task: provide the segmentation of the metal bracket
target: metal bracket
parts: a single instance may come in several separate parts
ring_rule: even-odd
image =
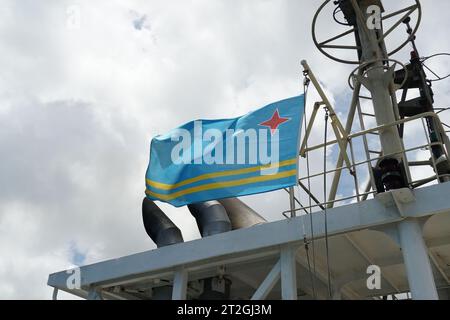
[[[252,300],[261,300],[265,299],[276,284],[279,281],[281,274],[280,275],[281,269],[281,263],[279,259],[278,261],[274,266],[261,284],[253,295],[251,299]]]
[[[374,197],[378,200],[386,207],[390,207],[395,205],[399,212],[402,217],[406,217],[408,216],[404,209],[404,205],[416,201],[414,194],[412,190],[408,188],[402,188],[400,189],[396,189],[381,193],[378,194]]]

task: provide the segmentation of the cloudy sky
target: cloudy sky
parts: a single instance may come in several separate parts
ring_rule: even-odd
[[[155,246],[145,233],[141,219],[141,203],[151,137],[194,119],[234,117],[269,103],[302,93],[300,60],[307,59],[321,81],[344,122],[351,90],[347,87],[347,77],[353,67],[329,60],[317,51],[311,39],[311,20],[321,0],[203,0],[193,1],[121,0],[71,1],[49,0],[2,0],[0,7],[0,298],[49,299],[52,291],[46,284],[48,274],[76,265],[89,263],[151,249]],[[447,0],[428,0],[423,3],[423,23],[418,35],[418,43],[423,56],[450,50],[448,35],[450,4]],[[288,205],[286,194],[279,192],[270,197],[256,196],[243,199],[270,220],[282,219],[281,213]],[[185,241],[199,237],[196,225],[186,209],[160,205],[182,230]],[[335,35],[337,28],[329,15],[324,15],[318,30],[323,37]],[[448,82],[436,83],[436,101],[443,108],[450,95]],[[450,60],[434,61],[449,73]],[[392,36],[392,47],[405,36],[401,33]],[[395,57],[404,62],[409,50],[405,49]],[[323,130],[323,117],[315,130],[320,134]],[[309,106],[317,95],[311,91]],[[316,160],[314,166],[320,168],[323,164]]]

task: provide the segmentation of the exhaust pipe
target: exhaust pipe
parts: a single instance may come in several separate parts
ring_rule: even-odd
[[[230,231],[231,229],[231,223],[226,211],[224,207],[217,201],[213,200],[213,201],[202,202],[188,205],[189,210],[196,220],[200,232],[203,238],[212,235]]]
[[[197,203],[188,205],[189,210],[196,220],[202,237],[206,237],[212,235],[226,232],[237,229],[250,227],[259,224],[267,222],[264,218],[237,198],[231,198]],[[214,300],[218,299],[222,300],[230,298],[231,281],[226,278],[215,277],[203,279],[203,291],[198,300]]]
[[[144,198],[142,205],[142,212],[144,227],[146,231],[150,238],[154,241],[158,248],[182,242],[184,241],[180,230],[167,216],[155,203],[147,198]]]
[[[252,209],[243,202],[237,198],[230,198],[224,199],[217,200],[225,209],[231,222],[232,228],[234,230],[249,227],[267,222],[267,220],[265,219]]]

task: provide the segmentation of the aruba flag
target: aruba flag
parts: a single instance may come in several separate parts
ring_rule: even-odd
[[[296,185],[298,180],[298,158],[301,126],[304,108],[304,96],[299,96],[276,102],[237,118],[217,120],[198,120],[190,122],[163,135],[159,135],[152,139],[150,149],[150,159],[146,174],[146,196],[152,200],[158,200],[169,203],[177,207],[197,202],[262,193]]]

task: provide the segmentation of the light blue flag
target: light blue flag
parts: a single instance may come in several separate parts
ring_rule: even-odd
[[[177,207],[192,203],[224,198],[235,197],[271,191],[292,186],[297,184],[299,142],[304,106],[304,97],[302,95],[273,103],[240,117],[232,119],[192,121],[163,135],[158,136],[152,139],[150,150],[150,161],[146,174],[146,194],[149,199],[167,202]]]

